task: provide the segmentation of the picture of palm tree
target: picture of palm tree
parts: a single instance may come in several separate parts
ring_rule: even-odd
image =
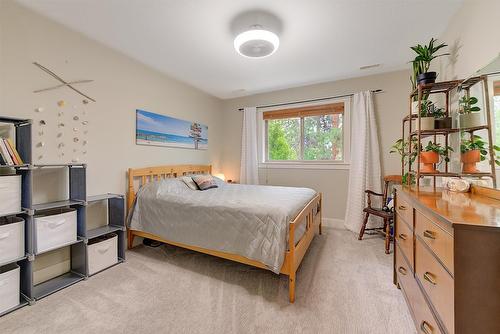
[[[136,110],[136,144],[140,145],[163,146],[204,150],[208,149],[208,126],[204,125],[200,123],[183,120],[168,116],[140,110]]]

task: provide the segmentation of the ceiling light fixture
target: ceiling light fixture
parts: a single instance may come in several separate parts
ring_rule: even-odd
[[[236,36],[234,43],[235,50],[242,56],[250,58],[263,58],[271,55],[275,53],[279,46],[279,37],[274,33],[268,30],[263,29],[261,25],[253,25],[251,29],[243,32]]]

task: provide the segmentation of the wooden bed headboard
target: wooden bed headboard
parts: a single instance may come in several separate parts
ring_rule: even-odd
[[[212,170],[212,165],[167,165],[165,166],[159,166],[140,168],[135,169],[133,168],[129,168],[128,173],[128,184],[127,207],[129,211],[135,200],[136,190],[141,186],[149,182],[166,178],[173,178],[189,174],[202,174],[206,173],[211,174]]]

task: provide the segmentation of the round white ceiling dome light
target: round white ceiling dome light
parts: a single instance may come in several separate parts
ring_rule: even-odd
[[[275,53],[279,46],[279,37],[274,33],[268,30],[265,30],[261,25],[254,25],[248,30],[237,35],[234,41],[235,50],[242,56],[250,58],[262,58],[267,57]]]

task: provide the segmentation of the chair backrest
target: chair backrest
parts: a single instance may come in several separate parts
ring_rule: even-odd
[[[400,175],[388,175],[384,177],[384,184],[383,201],[383,205],[384,207],[387,203],[387,201],[389,185],[402,184],[402,176]]]

